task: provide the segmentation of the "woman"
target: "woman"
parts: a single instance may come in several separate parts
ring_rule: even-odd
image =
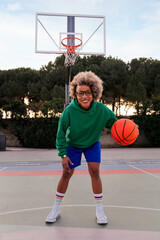
[[[59,152],[59,156],[62,158],[63,173],[57,187],[55,202],[51,211],[46,220],[47,223],[54,223],[60,215],[60,209],[61,203],[68,186],[70,179],[74,172],[74,169],[81,164],[81,157],[83,152],[86,159],[91,180],[93,193],[96,203],[96,215],[98,224],[107,224],[108,220],[103,211],[102,196],[103,198],[102,189],[102,185],[99,170],[101,159],[101,150],[100,143],[101,131],[105,128],[103,127],[111,128],[114,122],[117,120],[113,112],[107,108],[104,104],[96,101],[101,98],[103,89],[102,80],[92,72],[79,72],[70,84],[70,95],[72,100],[69,106],[65,109],[60,118],[57,135],[56,146]]]

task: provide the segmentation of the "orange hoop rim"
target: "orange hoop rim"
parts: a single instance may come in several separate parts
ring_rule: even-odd
[[[80,38],[74,37],[66,37],[61,40],[61,44],[68,49],[71,49],[69,48],[74,49],[75,49],[81,46],[82,44],[82,40]],[[76,45],[70,45],[63,43],[64,40],[68,40],[69,39],[75,39],[80,41],[80,43]]]

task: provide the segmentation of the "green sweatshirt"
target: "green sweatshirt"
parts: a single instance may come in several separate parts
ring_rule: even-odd
[[[91,107],[88,111],[82,109],[78,103],[77,99],[73,99],[69,106],[64,110],[60,118],[58,127],[56,143],[56,146],[59,152],[59,156],[67,155],[67,146],[70,146],[82,148],[87,148],[95,143],[100,140],[102,131],[105,127],[110,128],[117,119],[116,118],[113,112],[102,103],[93,101]]]

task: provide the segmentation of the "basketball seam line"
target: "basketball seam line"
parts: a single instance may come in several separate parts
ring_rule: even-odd
[[[136,126],[135,124],[134,127],[130,134],[126,137],[127,138],[133,133]],[[128,141],[129,141],[130,140],[128,140]],[[127,140],[127,139],[126,139],[126,140]]]
[[[118,139],[118,142],[122,142],[124,141],[122,140],[117,132],[116,126],[116,122],[114,127],[115,129],[115,131],[117,135],[120,140],[120,141]]]

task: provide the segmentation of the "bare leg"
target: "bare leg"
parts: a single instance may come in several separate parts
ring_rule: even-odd
[[[92,188],[94,194],[98,194],[102,193],[102,184],[99,172],[99,166],[100,164],[96,162],[88,162],[88,168],[90,176],[91,176]]]
[[[71,169],[69,173],[67,169],[66,171],[64,168],[63,173],[57,187],[57,192],[61,193],[65,193],[68,187],[69,181],[73,174],[74,170],[75,169]]]

